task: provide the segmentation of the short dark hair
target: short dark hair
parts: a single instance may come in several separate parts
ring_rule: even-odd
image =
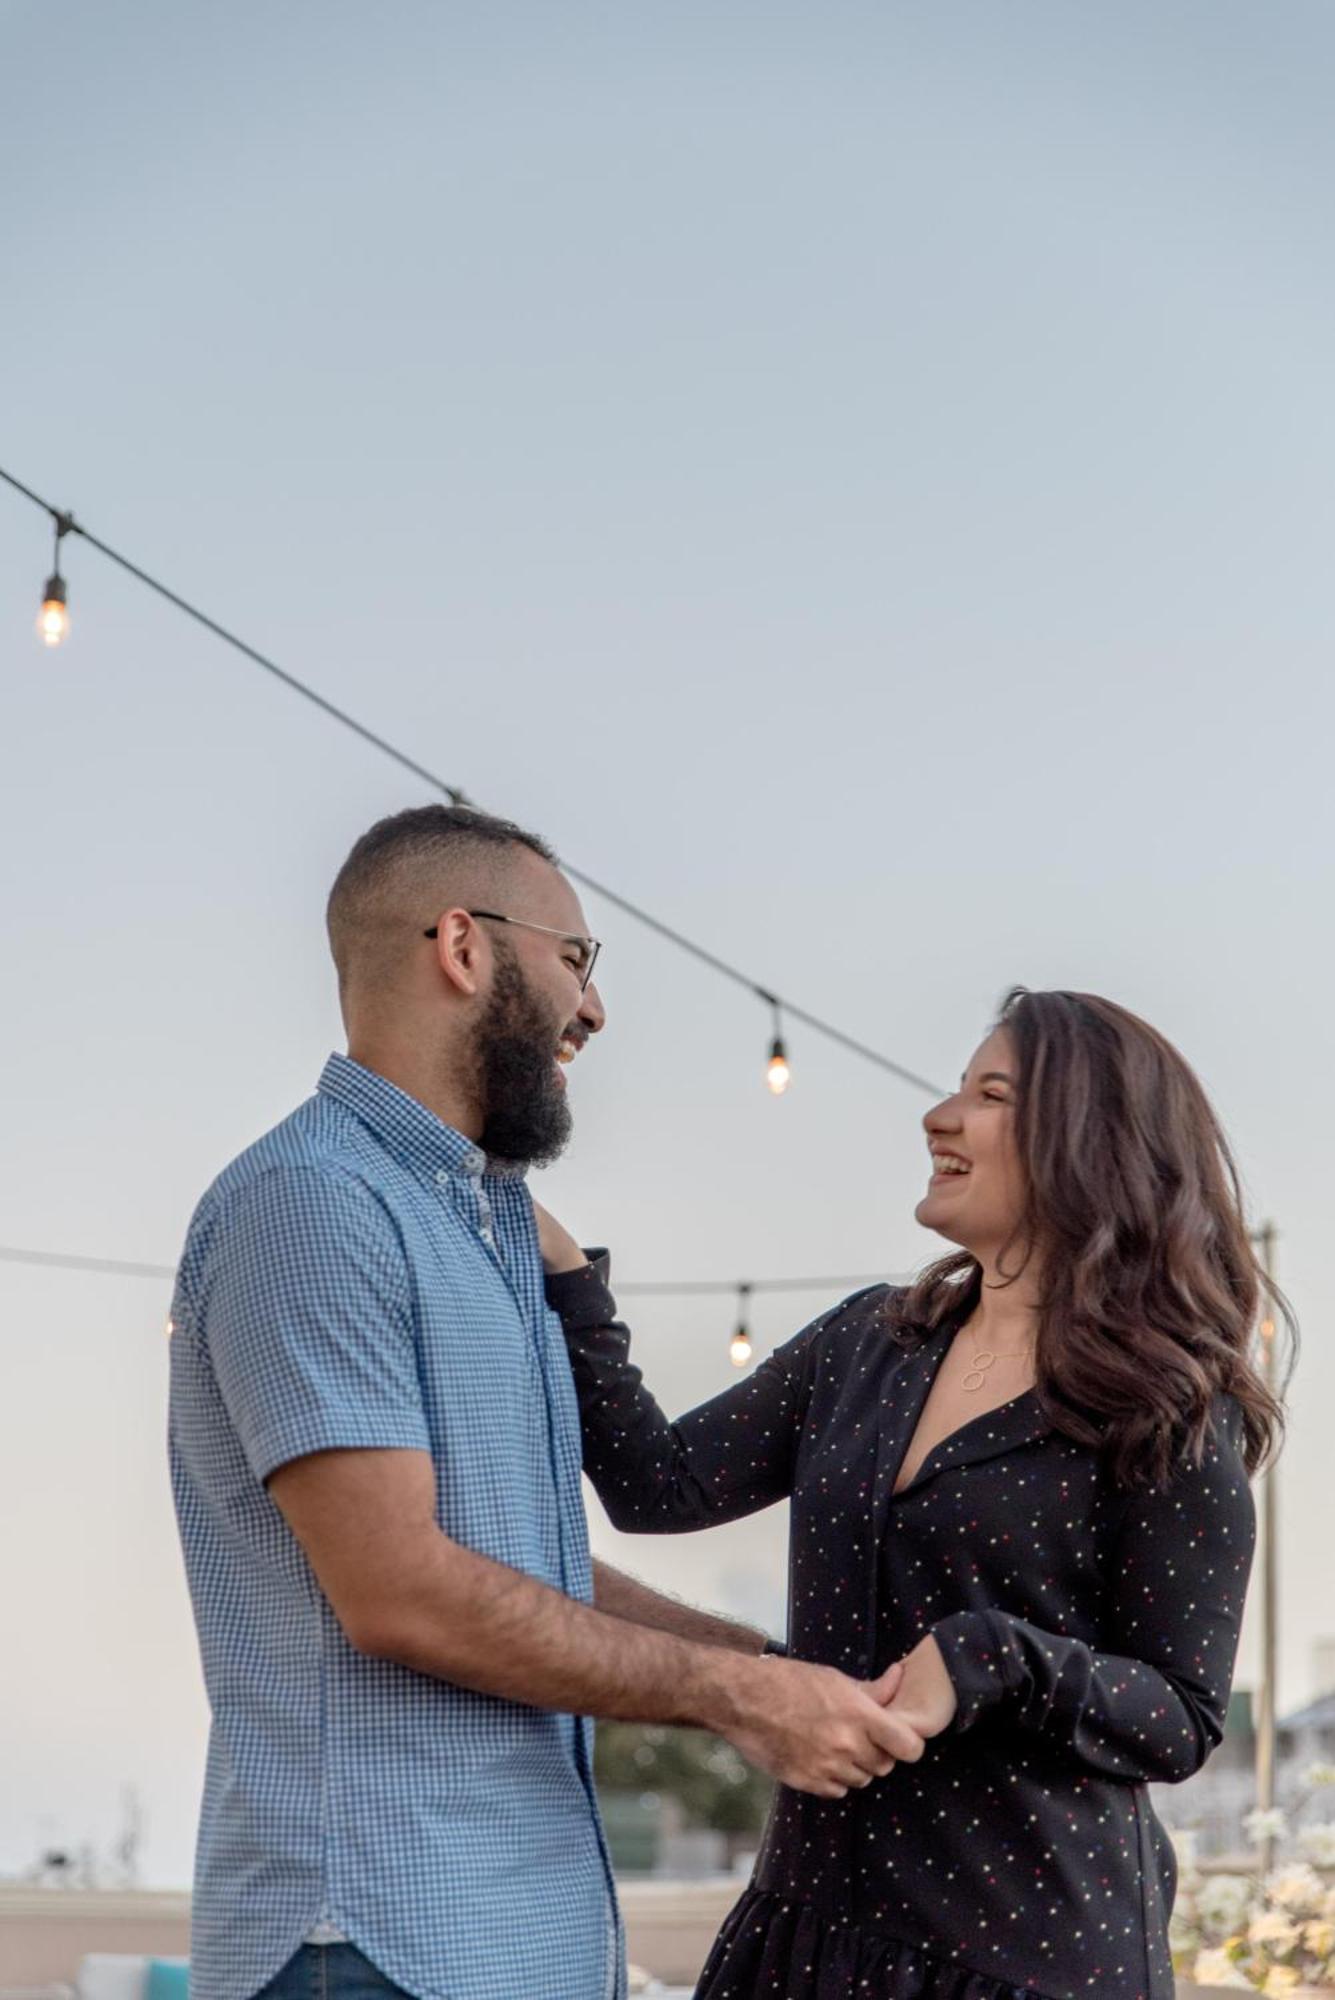
[[[369,881],[390,863],[403,859],[453,859],[468,847],[502,848],[521,844],[554,865],[557,857],[547,842],[510,821],[464,806],[431,805],[407,809],[376,822],[354,845],[335,880],[330,898],[331,906],[342,890]]]
[[[464,806],[439,804],[407,809],[378,821],[357,840],[341,867],[330,892],[326,912],[329,940],[341,982],[345,980],[356,945],[368,932],[371,952],[375,952],[376,915],[391,900],[405,878],[448,872],[449,866],[502,857],[505,851],[523,847],[555,867],[556,855],[546,840],[508,820]],[[438,913],[423,908],[424,922]]]

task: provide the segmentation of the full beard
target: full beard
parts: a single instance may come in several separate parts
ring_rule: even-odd
[[[568,1142],[573,1123],[566,1092],[555,1068],[556,1031],[532,995],[514,958],[503,951],[498,952],[490,1007],[478,1030],[477,1059],[484,1122],[479,1144],[489,1157],[523,1166],[544,1166],[556,1160]]]

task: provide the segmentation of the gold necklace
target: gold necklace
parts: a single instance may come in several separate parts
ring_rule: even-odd
[[[990,1370],[997,1361],[1031,1357],[1032,1350],[1028,1348],[1010,1351],[999,1351],[977,1346],[973,1354],[972,1364],[961,1379],[960,1387],[964,1393],[977,1393],[983,1388]]]

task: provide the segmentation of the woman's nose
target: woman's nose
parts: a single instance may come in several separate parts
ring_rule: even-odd
[[[922,1122],[924,1130],[928,1136],[938,1132],[958,1129],[960,1123],[958,1094],[954,1094],[938,1103],[925,1114]]]

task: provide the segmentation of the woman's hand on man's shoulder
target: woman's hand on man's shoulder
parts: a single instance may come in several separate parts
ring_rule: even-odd
[[[551,1275],[578,1270],[584,1267],[588,1261],[583,1250],[565,1228],[535,1199],[533,1205],[544,1271]]]

